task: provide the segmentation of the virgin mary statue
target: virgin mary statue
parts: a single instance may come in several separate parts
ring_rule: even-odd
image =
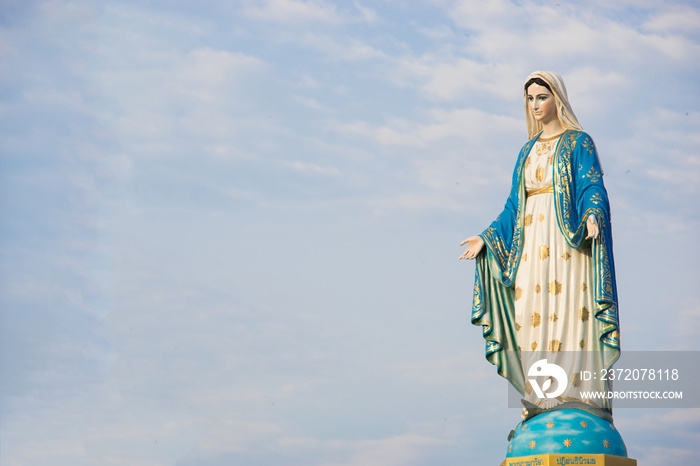
[[[607,393],[611,388],[601,373],[619,358],[618,306],[613,256],[609,200],[603,181],[603,172],[593,140],[581,127],[571,107],[562,78],[554,72],[537,71],[528,76],[524,89],[528,141],[522,148],[515,163],[510,194],[503,210],[493,223],[480,234],[462,242],[470,245],[460,258],[476,259],[476,267],[471,322],[482,327],[487,360],[497,366],[498,373],[509,380],[525,399],[543,408],[549,408],[568,401],[582,402],[611,412],[611,403],[605,396],[591,397],[590,392]],[[528,369],[543,356],[563,367],[567,374],[567,389],[554,399],[543,399],[536,394],[528,378]],[[597,377],[581,378],[583,369]]]

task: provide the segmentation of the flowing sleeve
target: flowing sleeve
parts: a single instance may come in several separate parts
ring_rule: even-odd
[[[571,247],[577,248],[591,244],[595,269],[595,300],[597,305],[594,317],[604,323],[599,338],[606,356],[606,366],[610,367],[618,358],[620,349],[618,304],[612,243],[612,232],[609,200],[603,181],[603,174],[594,142],[586,132],[576,131],[569,135],[556,163],[560,164],[554,181],[556,194],[555,199],[559,224],[562,233]],[[595,215],[599,228],[599,237],[592,241],[584,239],[587,234],[586,221],[590,215]]]
[[[536,137],[522,148],[515,166],[510,194],[501,213],[480,236],[487,247],[477,256],[471,321],[473,325],[481,326],[485,345],[486,359],[496,366],[499,374],[509,380],[520,393],[524,393],[525,384],[517,348],[516,327],[514,315],[514,294],[512,286],[520,257],[522,221],[522,214],[524,207],[524,186],[521,182],[522,167],[536,139]]]
[[[536,139],[536,137],[523,146],[520,152],[514,169],[510,194],[501,213],[480,236],[484,240],[488,253],[492,255],[498,265],[501,279],[506,286],[511,286],[515,278],[515,274],[520,257],[520,249],[522,245],[522,213],[524,209],[524,186],[521,180],[523,165]]]

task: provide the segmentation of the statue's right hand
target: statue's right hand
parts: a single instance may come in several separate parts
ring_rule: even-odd
[[[479,253],[484,246],[484,242],[482,238],[478,236],[474,236],[467,239],[460,243],[460,247],[468,243],[469,245],[465,251],[457,260],[466,259],[474,259]]]

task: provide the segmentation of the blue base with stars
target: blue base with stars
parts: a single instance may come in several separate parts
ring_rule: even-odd
[[[508,446],[507,458],[551,453],[572,454],[603,454],[627,457],[627,449],[620,435],[615,428],[612,423],[590,413],[576,409],[565,409],[543,413],[536,416],[523,423],[516,428]]]

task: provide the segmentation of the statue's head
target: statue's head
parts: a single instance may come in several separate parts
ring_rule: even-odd
[[[557,111],[557,105],[554,94],[549,84],[541,78],[536,77],[528,80],[525,86],[525,94],[531,114],[536,121],[541,123],[546,124],[552,120],[558,118]]]
[[[536,71],[528,76],[524,88],[525,105],[528,134],[529,139],[533,137],[542,130],[543,123],[548,121],[547,118],[557,117],[563,128],[568,129],[583,130],[577,119],[570,105],[565,85],[561,76],[556,73],[549,71]],[[543,104],[547,99],[552,105],[551,111],[544,115],[540,112],[536,115],[532,105],[538,103]],[[544,100],[537,101],[537,95],[541,95]],[[530,100],[531,95],[535,100]]]

